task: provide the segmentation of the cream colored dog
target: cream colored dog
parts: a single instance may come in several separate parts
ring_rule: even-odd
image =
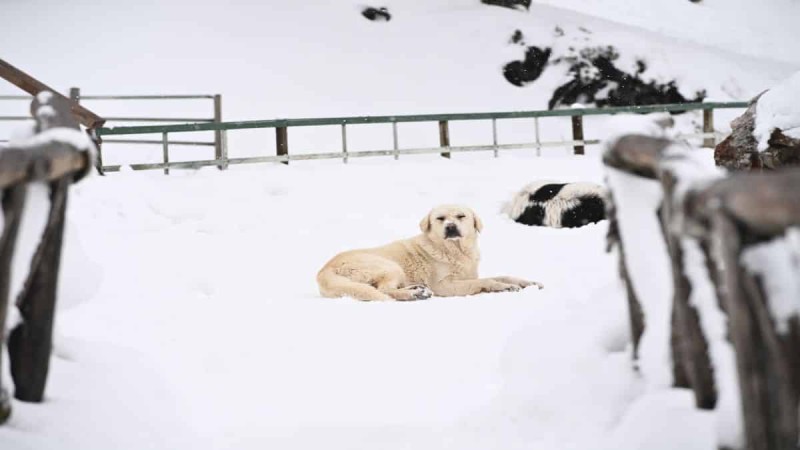
[[[432,295],[441,296],[464,296],[487,292],[517,291],[530,286],[542,288],[541,284],[511,277],[478,278],[479,253],[477,243],[477,235],[482,229],[482,222],[472,210],[466,207],[445,205],[435,208],[420,221],[421,234],[413,238],[397,241],[381,247],[349,251],[338,254],[321,269],[317,276],[320,292],[325,297],[350,297],[360,300],[416,300],[428,298]]]

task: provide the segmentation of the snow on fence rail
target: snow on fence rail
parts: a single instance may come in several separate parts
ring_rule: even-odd
[[[621,275],[627,287],[635,361],[650,388],[674,386],[692,388],[697,407],[716,411],[719,448],[776,449],[798,448],[798,401],[800,397],[800,202],[800,169],[761,174],[743,173],[728,176],[696,154],[667,140],[638,136],[624,136],[606,150],[604,157],[611,194],[609,242],[618,248]]]
[[[28,192],[31,184],[45,184],[49,189],[49,198],[38,199],[49,202],[49,211],[38,246],[32,257],[27,278],[15,302],[21,319],[8,334],[8,346],[10,370],[15,387],[14,396],[21,401],[42,402],[49,364],[59,268],[67,199],[69,185],[79,180],[92,170],[95,147],[88,135],[80,131],[74,110],[74,102],[44,90],[36,96],[31,107],[36,123],[35,134],[23,140],[11,142],[11,146],[0,151],[0,188],[2,192],[2,234],[0,238],[0,350],[6,334],[4,329],[9,306],[9,294],[13,295],[11,282],[12,262],[27,198],[29,203],[37,198]],[[0,424],[12,413],[9,398],[3,387],[0,369]]]
[[[713,109],[734,108],[747,108],[747,102],[711,102],[642,106],[505,112],[380,116],[284,119],[233,122],[191,123],[176,125],[97,128],[96,134],[100,142],[107,136],[153,134],[161,135],[161,141],[146,141],[152,143],[161,143],[163,151],[163,163],[129,165],[134,170],[162,169],[166,175],[171,168],[198,168],[206,166],[215,166],[224,170],[230,165],[252,163],[277,162],[286,164],[293,160],[328,159],[341,159],[346,163],[349,158],[379,156],[393,156],[417,154],[440,154],[448,159],[453,152],[464,152],[492,151],[497,157],[499,150],[505,150],[554,146],[572,146],[576,154],[583,154],[584,146],[599,144],[598,139],[588,140],[583,137],[583,116],[628,113],[676,112],[703,110],[703,134],[682,137],[704,137],[704,146],[713,147],[717,136],[713,127]],[[322,153],[289,155],[288,129],[293,127],[326,126],[337,125],[341,126],[342,152]],[[219,136],[220,147],[212,160],[169,162],[169,145],[176,143],[169,140],[169,133],[215,131]],[[276,156],[229,158],[227,148],[227,131],[234,129],[275,128]],[[389,149],[349,152],[347,144],[347,127],[362,124],[392,124],[394,148]],[[469,121],[474,120],[492,120],[493,140],[492,145],[451,146],[449,127],[450,121]],[[398,123],[405,122],[438,122],[440,143],[438,147],[398,149]],[[530,118],[534,119],[536,141],[522,144],[499,144],[497,134],[497,120]],[[542,117],[571,117],[573,138],[569,141],[543,142],[539,141],[538,120]],[[120,166],[100,166],[99,171],[108,172],[120,170]]]

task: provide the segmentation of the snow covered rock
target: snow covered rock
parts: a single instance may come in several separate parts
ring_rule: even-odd
[[[387,21],[391,20],[391,15],[386,7],[374,8],[376,7],[367,7],[362,10],[362,15],[366,18],[372,21]]]
[[[531,4],[531,0],[481,0],[483,4],[499,6],[514,9],[523,10],[529,10]]]
[[[755,98],[743,115],[731,121],[732,134],[717,146],[714,153],[717,165],[733,170],[775,169],[786,166],[800,165],[800,92],[800,71],[786,81]]]

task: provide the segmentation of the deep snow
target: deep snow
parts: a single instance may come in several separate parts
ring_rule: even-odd
[[[10,425],[0,429],[0,439],[41,449],[58,442],[60,448],[263,448],[264,444],[296,449],[322,445],[338,448],[530,448],[586,448],[602,441],[639,390],[629,362],[625,308],[612,255],[604,253],[605,222],[576,230],[528,228],[499,215],[500,203],[534,175],[600,181],[597,154],[586,158],[503,157],[495,159],[459,157],[451,161],[424,157],[413,160],[271,166],[217,173],[214,169],[172,176],[125,173],[115,177],[95,177],[76,186],[69,213],[69,226],[80,235],[66,250],[64,267],[96,266],[77,285],[100,281],[95,291],[62,312],[48,402],[40,406],[18,405]],[[408,303],[363,303],[319,298],[314,282],[315,273],[334,252],[416,234],[418,221],[433,204],[455,201],[469,204],[481,214],[487,227],[482,238],[482,274],[512,274],[544,282],[545,290]],[[99,430],[88,437],[73,430]]]

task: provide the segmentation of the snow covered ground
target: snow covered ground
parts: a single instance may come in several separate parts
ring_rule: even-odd
[[[629,364],[625,307],[612,256],[604,253],[605,222],[576,230],[527,228],[499,215],[500,203],[533,176],[601,181],[598,157],[581,159],[518,157],[442,160],[431,157],[397,162],[367,161],[263,167],[219,173],[215,169],[169,177],[128,173],[106,178],[95,177],[75,187],[68,223],[78,236],[66,247],[65,270],[92,269],[80,280],[68,273],[64,283],[97,286],[81,303],[66,295],[47,403],[36,406],[17,404],[12,422],[0,430],[0,440],[25,448],[98,448],[307,448],[325,445],[334,448],[589,448],[605,437],[637,394],[637,383]],[[545,290],[408,303],[363,303],[319,298],[314,281],[316,272],[335,252],[417,234],[417,223],[431,205],[459,201],[473,206],[485,221],[482,274],[514,274],[543,282]]]
[[[578,449],[714,449],[714,416],[693,410],[690,393],[667,389],[648,393],[630,366],[626,307],[614,256],[604,253],[606,222],[570,231],[522,227],[499,215],[500,205],[522,186],[538,178],[603,182],[598,150],[592,147],[585,158],[570,157],[564,149],[546,150],[541,159],[524,150],[501,155],[455,155],[450,162],[433,156],[318,162],[242,167],[224,171],[126,173],[89,179],[76,186],[70,201],[56,345],[46,404],[15,404],[12,422],[0,428],[0,447],[15,449],[329,448]],[[358,3],[315,0],[301,2],[89,1],[73,6],[42,0],[5,0],[0,15],[4,58],[56,87],[81,86],[86,94],[223,93],[226,119],[542,109],[565,74],[553,69],[527,88],[512,87],[501,75],[502,65],[523,55],[520,47],[507,44],[513,30],[521,29],[529,45],[546,45],[563,52],[571,45],[616,45],[623,54],[621,66],[646,57],[649,76],[664,81],[676,78],[687,95],[706,88],[712,100],[740,100],[752,97],[800,68],[797,28],[778,29],[764,17],[791,18],[796,4],[775,0],[746,17],[720,0],[644,10],[625,0],[545,5],[536,1],[528,14],[478,4],[477,0],[397,0],[385,2],[395,18],[389,23],[370,23],[359,15]],[[335,252],[413,235],[422,214],[441,201],[470,204],[484,219],[482,274],[511,274],[544,282],[545,290],[397,304],[320,299],[313,279],[317,271]],[[103,115],[209,115],[208,103],[87,103]],[[291,152],[316,152],[340,148],[338,128],[292,130]],[[231,157],[274,153],[274,137],[264,130],[230,133]],[[348,130],[351,151],[391,147],[391,127],[376,125]],[[450,130],[454,146],[492,142],[490,124],[453,123]],[[438,144],[435,123],[400,125],[402,148]],[[587,118],[586,136],[602,138],[639,124],[642,120]],[[161,150],[107,146],[106,163],[145,162]],[[501,143],[531,141],[532,121],[499,122]],[[687,5],[738,19],[737,25],[698,28],[709,16],[685,16]],[[542,120],[543,139],[569,138],[568,119]],[[699,127],[699,115],[680,115],[678,124],[689,132]],[[673,27],[654,20],[652,12],[681,14]],[[740,112],[717,112],[718,130]],[[176,150],[175,159],[197,157],[197,150]],[[26,104],[1,112],[25,115]],[[552,35],[556,25],[566,30],[563,38]],[[626,14],[609,14],[624,3]],[[2,84],[1,94],[19,93]],[[34,32],[54,26],[58,33]]]

